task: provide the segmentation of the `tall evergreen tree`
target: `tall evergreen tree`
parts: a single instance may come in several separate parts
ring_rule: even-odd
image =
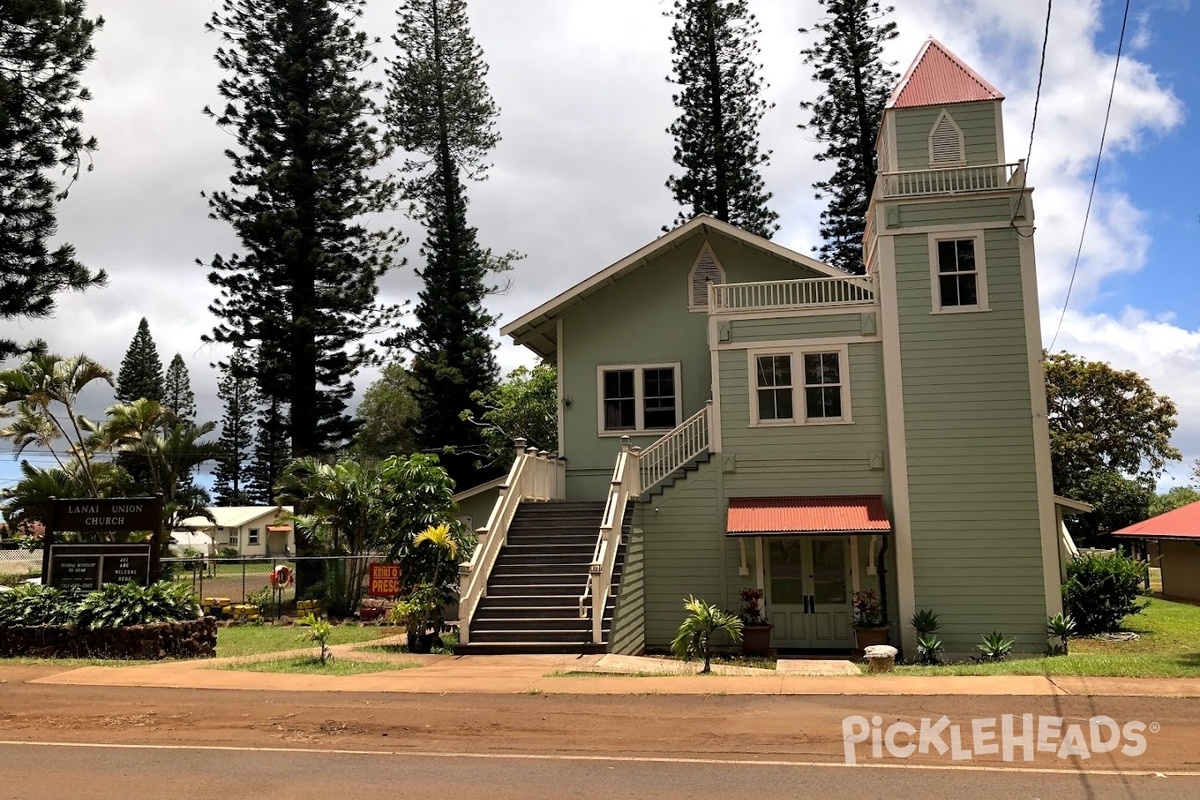
[[[122,361],[118,374],[115,396],[117,402],[127,404],[141,398],[162,402],[163,398],[164,384],[162,363],[150,331],[147,319],[143,317]]]
[[[236,351],[222,370],[222,375],[218,388],[218,396],[224,403],[221,435],[219,441],[221,452],[215,471],[214,490],[217,506],[251,505],[250,488],[251,455],[254,444],[254,421],[256,406],[256,393],[253,381],[249,379],[246,358],[242,353]]]
[[[747,0],[676,0],[672,17],[672,75],[667,79],[680,87],[673,99],[680,115],[667,130],[675,139],[674,160],[683,172],[669,177],[666,184],[681,207],[677,224],[703,212],[768,239],[778,228],[778,215],[767,207],[772,194],[766,191],[760,170],[769,161],[770,151],[762,152],[759,147],[759,123],[770,106],[761,97],[767,85],[759,73],[756,18],[749,12]]]
[[[66,189],[58,190],[49,173],[57,166],[74,181],[78,176],[84,159],[98,146],[94,137],[85,138],[80,128],[83,117],[80,103],[92,98],[78,78],[94,57],[93,33],[103,25],[102,18],[87,18],[85,0],[25,0],[0,3],[0,319],[49,316],[55,309],[55,293],[66,290],[80,290],[107,283],[104,271],[93,273],[76,259],[74,247],[65,242],[49,249],[57,229],[56,202],[66,196]],[[14,341],[0,338],[0,361],[19,350]]]
[[[258,410],[253,455],[248,472],[249,483],[248,488],[249,497],[254,504],[269,505],[275,503],[275,488],[284,470],[291,458],[291,449],[289,445],[289,415],[287,407],[278,398],[267,395]]]
[[[463,410],[481,411],[471,392],[492,389],[499,378],[491,329],[496,320],[483,306],[489,274],[509,270],[515,254],[498,257],[478,243],[477,230],[467,222],[467,201],[463,179],[483,179],[489,166],[484,159],[500,138],[495,128],[498,111],[485,82],[487,69],[482,50],[471,34],[464,0],[404,0],[398,10],[399,24],[393,40],[400,52],[388,70],[389,84],[387,118],[392,135],[406,153],[404,190],[413,216],[425,226],[426,236],[420,251],[425,266],[416,272],[424,282],[414,314],[417,324],[402,341],[413,352],[411,371],[418,410],[415,437],[420,448],[441,453],[445,468],[460,486],[471,486],[481,477],[472,454],[484,446],[477,428],[461,417]]]
[[[165,408],[172,412],[179,421],[194,421],[196,414],[195,396],[190,384],[190,373],[181,355],[176,353],[170,363],[163,380],[162,403]]]
[[[815,101],[801,103],[801,108],[810,112],[810,120],[799,127],[811,131],[826,148],[816,160],[834,162],[834,171],[830,178],[813,184],[819,197],[828,198],[828,205],[822,213],[820,231],[824,241],[817,250],[827,263],[851,273],[864,273],[862,238],[878,167],[875,145],[885,104],[898,77],[882,59],[883,45],[897,35],[896,23],[886,20],[893,7],[882,8],[878,0],[819,0],[827,15],[811,29],[801,29],[801,33],[814,33],[819,39],[803,52],[804,63],[812,67],[814,80],[825,88]]]
[[[209,195],[211,214],[231,225],[241,241],[240,253],[213,257],[209,279],[221,292],[210,308],[222,320],[209,338],[256,354],[248,367],[272,413],[269,435],[285,420],[290,451],[299,456],[330,452],[347,442],[355,428],[345,406],[354,389],[349,378],[370,356],[361,339],[382,321],[375,303],[378,279],[392,266],[399,240],[394,230],[369,231],[363,219],[394,207],[395,185],[376,175],[389,150],[370,122],[376,111],[373,95],[381,86],[361,76],[375,60],[368,51],[368,37],[355,27],[366,0],[224,0],[207,27],[222,36],[215,60],[227,72],[217,87],[226,104],[220,112],[206,111],[237,138],[227,154],[232,164],[231,189]],[[260,454],[270,464],[275,456]]]

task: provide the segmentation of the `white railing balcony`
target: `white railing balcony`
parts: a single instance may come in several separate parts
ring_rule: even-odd
[[[878,186],[881,197],[890,199],[930,195],[961,194],[1005,190],[1020,186],[1024,179],[1024,160],[1016,163],[885,172],[879,173]]]
[[[709,313],[740,311],[789,310],[868,304],[875,303],[875,286],[870,277],[848,275],[844,277],[836,277],[711,285],[709,293]]]

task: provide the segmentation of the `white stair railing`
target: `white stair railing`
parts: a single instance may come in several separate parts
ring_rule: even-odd
[[[648,491],[679,469],[710,448],[712,424],[712,401],[708,400],[702,409],[638,454],[637,462],[639,475],[639,493]]]
[[[630,497],[640,493],[638,481],[638,452],[631,448],[631,437],[623,436],[606,503],[592,562],[589,568],[589,578],[579,599],[580,619],[586,619],[590,610],[592,621],[592,643],[603,644],[602,628],[604,611],[611,593],[611,587],[616,558],[620,547],[626,508]]]
[[[565,461],[552,454],[532,448],[526,448],[526,439],[516,439],[515,444],[517,454],[506,481],[500,488],[499,496],[485,527],[477,528],[478,544],[470,559],[459,567],[459,642],[469,644],[471,622],[481,600],[486,596],[487,582],[498,556],[506,541],[510,525],[521,502],[565,499]]]

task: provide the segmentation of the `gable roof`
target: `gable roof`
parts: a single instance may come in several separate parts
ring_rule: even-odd
[[[1135,538],[1200,540],[1200,500],[1113,532],[1113,536],[1123,536]]]
[[[719,234],[830,277],[845,277],[847,273],[705,214],[701,214],[618,261],[501,328],[501,336],[511,336],[515,343],[525,345],[544,358],[551,358],[557,350],[557,317],[563,309],[578,302],[695,235]]]
[[[293,510],[291,506],[251,506],[247,507],[208,507],[207,510],[214,516],[215,522],[200,516],[187,518],[181,523],[180,527],[192,529],[207,529],[215,527],[229,528],[242,526],[267,515],[275,515],[285,511],[289,513]]]
[[[894,90],[885,107],[898,108],[944,105],[958,103],[1004,99],[1004,95],[931,35],[925,41],[913,62]]]

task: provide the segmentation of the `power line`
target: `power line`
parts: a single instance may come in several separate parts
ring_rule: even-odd
[[[1080,260],[1097,183],[1115,91],[1116,81],[1121,58],[1131,0],[1126,0],[1119,40],[1101,138],[1092,180],[1080,238],[1062,311],[1049,350],[1053,350],[1062,326],[1071,296]]]
[[[1028,181],[1028,175],[1035,135],[1040,101],[1040,94],[1042,89],[1052,11],[1053,0],[1048,0],[1044,29],[1039,68],[1035,94],[1030,134],[1021,187],[1010,223],[1019,235],[1026,237],[1015,224],[1016,218],[1020,215],[1025,195],[1025,191]]]

